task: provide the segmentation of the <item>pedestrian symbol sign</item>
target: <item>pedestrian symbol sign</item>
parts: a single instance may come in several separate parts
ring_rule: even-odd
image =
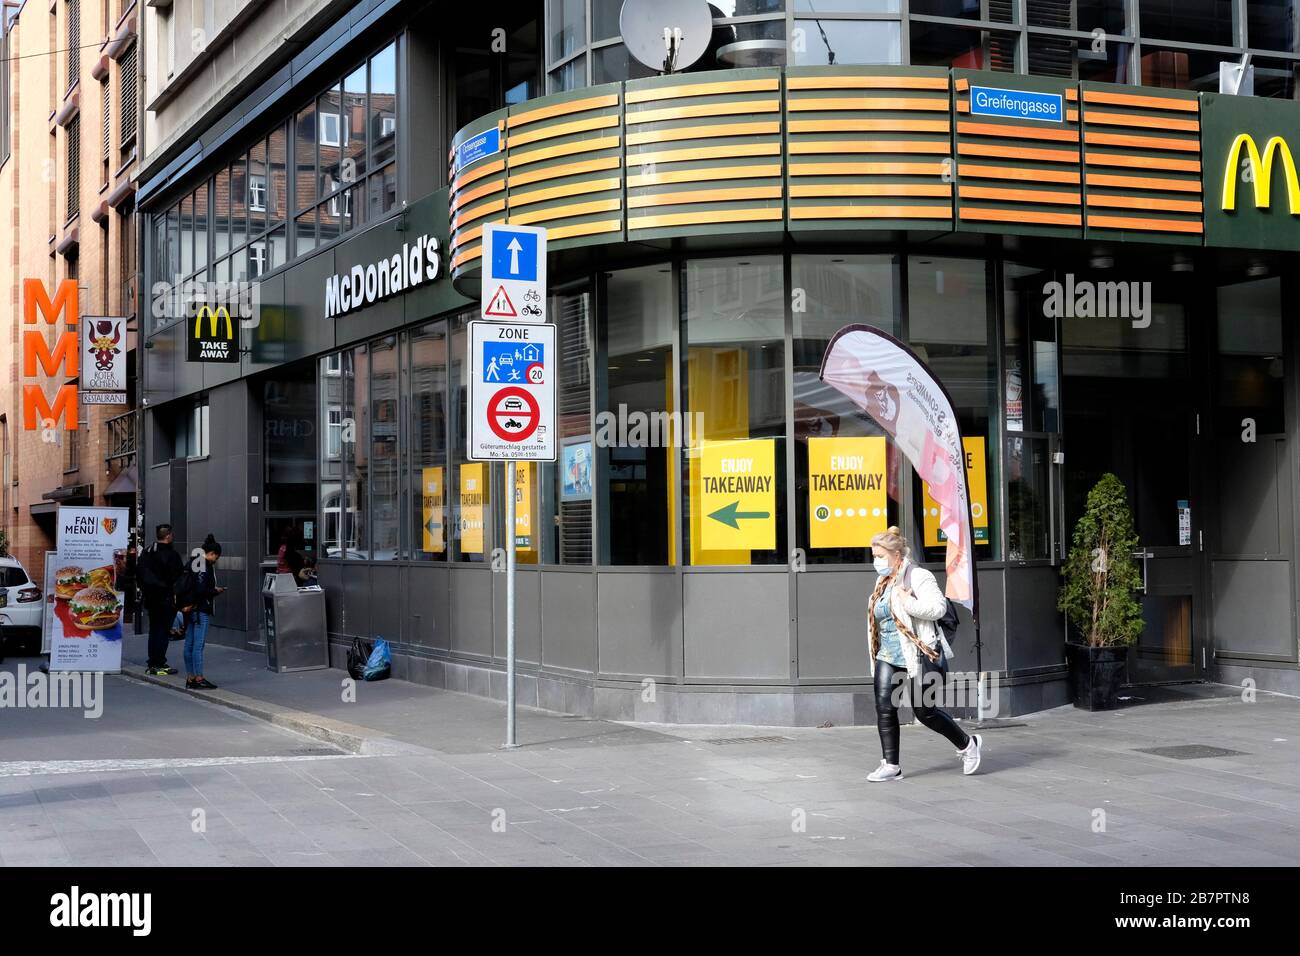
[[[486,319],[506,319],[527,322],[544,322],[546,318],[546,235],[545,228],[492,223],[483,226],[481,314]]]
[[[555,326],[546,324],[471,321],[468,362],[470,397],[468,405],[468,457],[472,460],[556,461],[554,376],[555,354]]]
[[[489,300],[483,311],[484,317],[503,318],[517,318],[518,314],[506,291],[504,286],[498,286],[497,290]]]

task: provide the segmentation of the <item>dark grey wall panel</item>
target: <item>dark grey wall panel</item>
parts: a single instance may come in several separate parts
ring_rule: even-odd
[[[1279,655],[1295,660],[1297,651],[1291,617],[1291,561],[1237,561],[1225,560],[1211,562],[1213,605],[1213,645],[1216,651],[1249,654]]]
[[[400,568],[393,564],[376,563],[370,567],[370,588],[364,599],[369,606],[369,618],[370,624],[368,636],[375,638],[381,637],[395,644],[402,639],[400,602],[396,599],[399,592]]]
[[[796,575],[798,606],[798,665],[800,679],[838,679],[869,680],[871,671],[867,639],[867,604],[876,580],[876,574],[869,567],[862,570],[844,571],[810,571]]]
[[[751,570],[734,573],[688,573],[684,575],[685,612],[684,617],[685,674],[687,678],[729,679],[787,679],[790,666],[789,633],[790,610],[787,573],[783,567],[779,572],[768,573]]]
[[[1240,555],[1278,555],[1285,552],[1290,525],[1289,484],[1285,443],[1282,439],[1264,438],[1256,443],[1233,443],[1230,453],[1218,456],[1217,465],[1219,474],[1216,551],[1221,554]]]
[[[375,601],[371,581],[370,565],[361,561],[344,561],[342,565],[342,585],[344,594],[343,613],[343,633],[370,638],[373,634],[371,623],[371,614]]]
[[[985,645],[985,670],[1004,669],[1014,670],[1064,664],[1064,618],[1056,609],[1060,577],[1056,568],[1039,566],[1020,568],[1012,567],[1005,571],[1005,609],[999,602],[982,614]],[[995,588],[985,588],[985,581],[995,573],[981,574],[981,597],[983,601]]]
[[[449,593],[449,569],[443,564],[412,565],[403,568],[403,585],[401,593],[403,608],[403,641],[414,646],[447,650],[449,643],[450,598]]]
[[[516,652],[518,661],[536,664],[540,662],[541,626],[540,582],[541,572],[520,569],[516,576]],[[506,654],[506,574],[495,572],[492,576],[494,585],[493,594],[495,609],[494,656],[504,661]]]
[[[595,590],[593,574],[582,572],[542,571],[542,662],[544,666],[591,672],[595,672],[597,664],[597,648],[595,630]]]
[[[344,593],[342,582],[342,566],[334,562],[321,562],[318,567],[318,577],[325,595],[327,627],[330,633],[340,635],[346,633],[343,627],[344,609],[343,605]]]
[[[675,678],[683,675],[682,617],[682,597],[680,577],[675,573],[635,572],[606,572],[597,575],[599,663],[601,675],[625,675]]]
[[[485,568],[452,568],[451,573],[451,606],[450,651],[490,657],[493,650],[492,595],[492,572]]]

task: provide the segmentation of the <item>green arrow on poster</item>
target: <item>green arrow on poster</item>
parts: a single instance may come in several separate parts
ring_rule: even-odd
[[[738,511],[739,501],[737,500],[710,514],[709,517],[722,523],[734,529],[739,529],[738,521],[748,519],[766,519],[770,517],[770,512],[744,512]]]

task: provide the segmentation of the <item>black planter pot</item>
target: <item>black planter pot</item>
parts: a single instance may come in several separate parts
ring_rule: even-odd
[[[1118,705],[1118,694],[1126,672],[1128,648],[1123,646],[1097,647],[1066,642],[1066,655],[1069,668],[1070,685],[1075,707],[1092,711],[1115,709]]]

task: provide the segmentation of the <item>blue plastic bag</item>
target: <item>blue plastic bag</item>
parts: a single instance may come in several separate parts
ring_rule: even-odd
[[[389,643],[380,637],[376,642],[363,672],[363,680],[368,681],[377,681],[387,679],[391,676],[391,654]]]

